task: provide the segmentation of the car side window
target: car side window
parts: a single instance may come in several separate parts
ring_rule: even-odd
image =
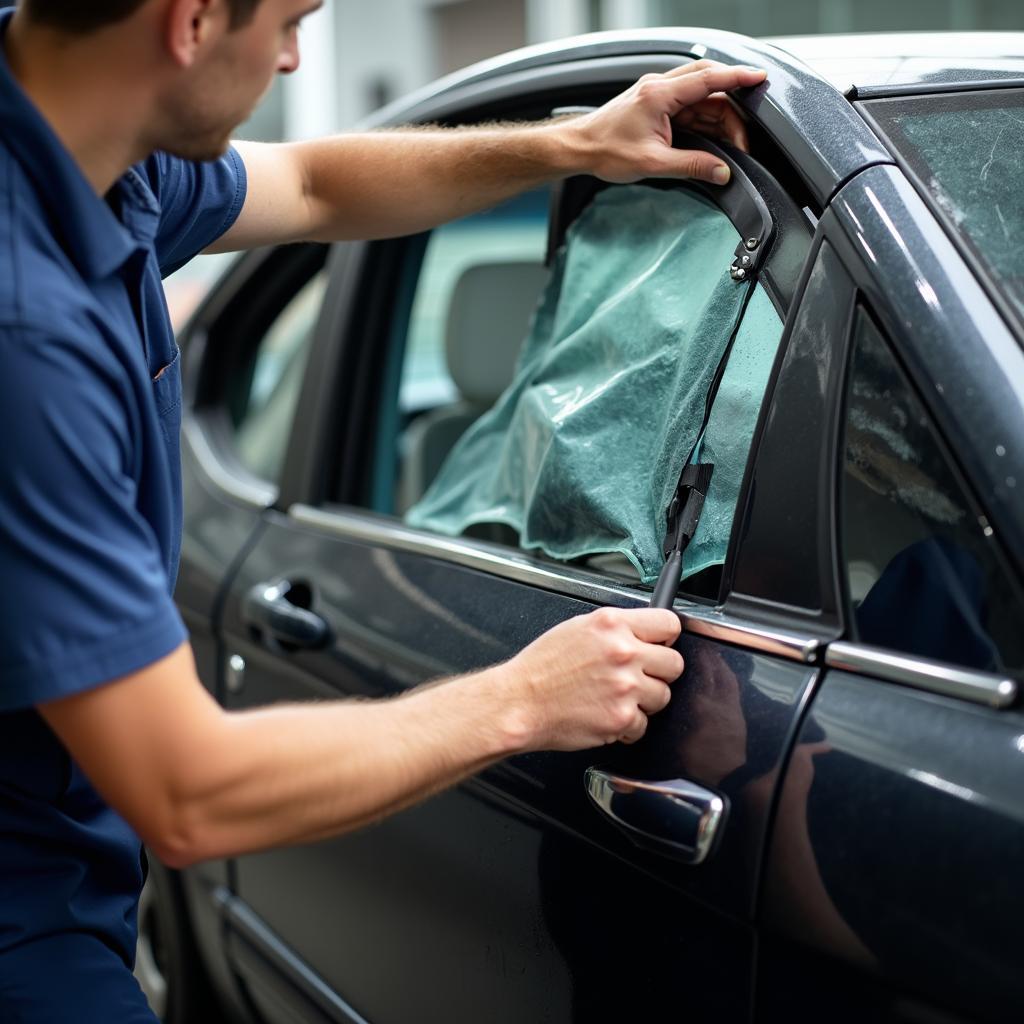
[[[403,349],[397,399],[398,415],[393,437],[384,429],[377,440],[386,457],[378,461],[375,504],[380,512],[402,515],[429,489],[445,458],[466,429],[495,402],[512,378],[514,365],[548,274],[545,263],[549,190],[543,189],[518,197],[493,209],[440,226],[431,233],[423,252],[407,322],[396,325],[405,335],[397,341]]]
[[[235,456],[248,471],[264,480],[278,482],[312,342],[315,327],[327,286],[327,270],[321,269],[300,288],[273,320],[260,340],[231,371],[226,395],[228,417]]]
[[[729,278],[739,235],[724,213],[706,198],[689,191],[635,186],[609,190],[594,199],[549,270],[544,266],[549,200],[542,192],[435,231],[429,240],[404,328],[404,350],[397,391],[399,429],[390,443],[386,424],[377,437],[382,451],[398,449],[394,460],[378,459],[372,506],[429,532],[476,537],[652,585],[661,568],[668,510],[690,446],[695,446],[710,383],[720,358],[728,359],[704,440],[692,457],[715,465],[704,517],[683,563],[686,577],[706,576],[692,593],[716,594],[754,427],[782,331],[782,321],[764,290]],[[393,473],[393,487],[379,487],[381,474]],[[734,332],[737,338],[731,356],[722,357]]]
[[[870,645],[977,669],[1000,671],[1024,666],[1024,644],[1020,627],[1024,614],[1020,589],[1001,560],[991,527],[975,506],[923,406],[873,321],[861,310],[856,325],[847,401],[844,464],[842,478],[842,535],[846,578],[855,638]]]

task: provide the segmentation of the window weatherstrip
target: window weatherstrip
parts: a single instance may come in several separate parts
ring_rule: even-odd
[[[542,565],[523,554],[496,545],[418,532],[396,522],[384,521],[359,512],[332,509],[328,511],[296,503],[289,508],[288,515],[296,524],[351,540],[439,559],[496,576],[598,604],[641,605],[649,603],[652,595],[646,588],[622,586],[608,583],[598,576],[566,566]],[[750,650],[808,664],[818,661],[821,643],[817,638],[753,625],[710,608],[704,608],[677,599],[673,609],[681,616],[685,632]]]
[[[270,508],[278,498],[278,490],[274,485],[254,479],[250,482],[240,478],[225,467],[208,439],[200,422],[194,415],[187,414],[183,417],[182,430],[182,440],[198,463],[203,473],[211,483],[232,499],[255,509]]]
[[[838,642],[829,645],[826,654],[826,665],[835,669],[871,675],[883,680],[940,695],[952,697],[999,709],[1013,705],[1018,697],[1019,683],[1007,677],[975,670],[956,668],[943,663],[854,643]]]

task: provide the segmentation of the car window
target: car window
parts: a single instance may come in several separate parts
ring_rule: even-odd
[[[492,211],[435,230],[425,245],[411,246],[405,268],[396,272],[392,342],[398,354],[385,374],[370,480],[363,501],[376,511],[403,517],[409,524],[432,532],[482,538],[651,584],[660,569],[668,506],[703,417],[710,381],[732,334],[736,336],[701,448],[693,456],[716,464],[705,512],[684,564],[684,591],[716,595],[755,424],[782,334],[782,320],[763,288],[729,277],[739,236],[723,212],[694,190],[626,186],[595,198],[589,239],[566,246],[550,272],[545,266],[550,195],[537,192]],[[545,429],[558,430],[563,451],[534,475],[544,444],[526,409],[530,403],[547,404]],[[546,335],[545,306],[558,306],[558,339]],[[518,475],[515,493],[506,500],[494,488]]]
[[[688,454],[716,465],[703,518],[683,565],[688,577],[723,564],[756,419],[781,335],[782,322],[764,291],[732,279],[729,271],[740,237],[722,210],[692,190],[629,186],[600,192],[573,227],[548,279],[540,265],[545,233],[537,231],[534,263],[469,263],[450,296],[445,354],[459,382],[460,401],[412,422],[407,439],[398,510],[412,526],[436,532],[500,540],[555,559],[583,563],[651,584],[662,567],[666,514]],[[734,332],[737,336],[700,451],[694,451],[711,380]]]
[[[431,485],[447,455],[466,428],[490,407],[510,380],[517,355],[548,273],[544,265],[550,192],[544,189],[525,194],[495,208],[437,227],[422,244],[411,245],[396,276],[394,321],[391,326],[392,368],[384,374],[372,474],[366,503],[380,513],[403,515]]]
[[[1019,316],[1024,317],[1024,274],[1019,256],[1019,242],[1024,226],[1024,89],[1003,89],[873,101],[863,105],[913,171],[952,228],[972,252],[981,259],[1014,306]]]
[[[847,403],[842,505],[842,534],[846,579],[856,639],[871,645],[984,670],[1019,669],[1024,663],[1021,624],[1024,614],[1020,590],[1002,563],[992,529],[964,489],[924,408],[871,319],[862,311],[857,321]]]
[[[247,357],[232,371],[228,384],[228,413],[234,441],[234,453],[245,468],[260,478],[273,482],[278,482],[317,320],[327,285],[327,271],[321,269],[297,292],[275,318],[257,345],[248,350]]]

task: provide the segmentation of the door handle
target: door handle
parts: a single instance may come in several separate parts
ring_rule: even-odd
[[[591,767],[586,772],[586,788],[595,805],[638,845],[693,865],[702,863],[711,851],[721,824],[728,811],[724,798],[702,787],[681,779],[658,782],[643,781],[619,776]]]
[[[242,617],[246,625],[265,635],[285,649],[320,649],[328,643],[331,637],[331,631],[327,621],[304,605],[309,605],[312,594],[308,586],[292,584],[289,580],[254,585],[246,594],[242,602]]]

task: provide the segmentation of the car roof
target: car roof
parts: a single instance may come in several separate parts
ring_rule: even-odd
[[[975,85],[981,82],[1006,83],[1017,80],[1024,84],[1024,32],[916,32],[776,37],[763,40],[796,57],[842,92],[918,87],[925,92],[930,87],[946,88]]]

